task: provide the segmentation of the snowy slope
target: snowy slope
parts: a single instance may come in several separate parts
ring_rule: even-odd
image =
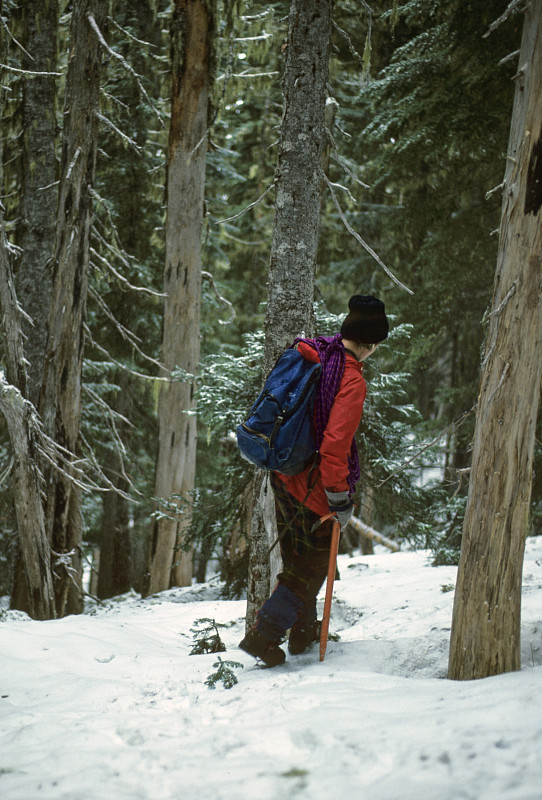
[[[7,800],[277,800],[284,798],[307,800],[542,800],[542,539],[528,540],[524,567],[522,671],[475,682],[450,683],[445,677],[455,575],[455,567],[431,568],[427,552],[381,552],[374,556],[339,557],[341,580],[336,582],[331,631],[340,633],[340,642],[330,641],[324,663],[319,663],[317,647],[273,670],[259,669],[250,657],[235,647],[243,634],[245,602],[220,601],[217,583],[170,591],[146,600],[127,595],[82,616],[38,623],[17,612],[4,612],[0,620],[0,799]],[[220,656],[245,665],[235,669],[239,682],[232,689],[205,685],[217,655],[189,656],[194,640],[189,628],[203,616],[228,625],[220,631],[228,650]]]

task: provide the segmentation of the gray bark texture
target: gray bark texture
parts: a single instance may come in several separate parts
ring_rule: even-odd
[[[213,54],[214,19],[212,4],[201,0],[176,0],[171,27],[172,94],[167,175],[167,208],[164,289],[165,293],[162,356],[167,375],[178,366],[194,377],[184,382],[176,381],[162,383],[159,400],[159,436],[154,496],[177,505],[181,502],[171,498],[176,495],[190,502],[190,491],[194,488],[196,449],[196,419],[191,413],[195,408],[194,392],[200,352],[199,335],[201,292],[201,242],[204,211],[205,169]],[[185,505],[183,511],[156,519],[152,530],[148,590],[150,594],[167,589],[172,585],[190,585],[192,577],[192,553],[182,549],[185,532],[190,524],[190,514]]]
[[[325,121],[332,8],[332,0],[293,0],[290,11],[283,81],[283,109],[275,183],[276,187],[275,215],[271,249],[265,329],[264,371],[266,375],[280,354],[297,335],[312,335],[314,323],[313,306],[315,268],[319,234],[321,166],[325,142]],[[246,624],[249,629],[254,623],[257,612],[270,593],[273,570],[270,565],[269,548],[276,536],[274,524],[270,532],[264,521],[273,518],[272,508],[273,500],[270,488],[262,487],[262,475],[256,475],[254,497],[262,499],[255,505],[251,530]]]
[[[25,353],[28,363],[28,383],[26,395],[33,404],[37,405],[42,375],[47,329],[47,322],[51,284],[51,261],[54,250],[58,188],[55,184],[58,170],[55,154],[55,142],[57,130],[55,77],[40,77],[23,80],[22,105],[23,130],[22,145],[22,174],[20,219],[17,229],[17,243],[22,249],[21,259],[17,275],[17,294],[22,307],[32,320],[22,324],[25,337]],[[55,0],[35,0],[22,6],[24,32],[22,66],[26,71],[55,72],[57,68],[58,4]]]
[[[525,537],[528,532],[536,419],[539,403],[542,366],[542,49],[542,0],[534,0],[526,7],[505,176],[499,249],[488,335],[480,385],[469,490],[453,615],[448,675],[453,679],[473,679],[520,669],[520,623],[522,571]]]
[[[74,0],[72,11],[69,64],[67,73],[59,203],[57,220],[55,253],[52,264],[52,287],[48,326],[48,336],[39,408],[46,432],[60,446],[77,457],[81,414],[81,382],[89,261],[89,235],[92,217],[92,200],[98,133],[98,117],[102,49],[97,35],[91,24],[92,19],[103,33],[107,17],[108,0]],[[50,469],[47,481],[46,526],[53,551],[71,560],[71,569],[58,570],[55,589],[58,616],[82,611],[82,580],[80,492],[68,475]]]

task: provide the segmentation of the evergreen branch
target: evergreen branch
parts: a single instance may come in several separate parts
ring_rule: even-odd
[[[228,218],[219,220],[214,224],[221,224],[232,221],[240,217],[253,208],[257,206],[270,191],[274,188],[274,182],[268,186],[256,201],[255,201],[238,213]]]
[[[413,296],[414,292],[396,278],[374,250],[365,242],[357,232],[355,232],[348,222],[341,208],[334,191],[333,186],[323,171],[321,169],[321,173],[330,190],[334,204],[343,223],[348,231],[362,246],[377,262],[385,272],[393,281],[397,285]]]
[[[219,320],[219,324],[231,324],[235,320],[236,316],[236,312],[234,307],[232,303],[225,298],[219,293],[212,275],[210,272],[202,270],[201,274],[210,281],[213,290],[218,300],[222,303],[228,306],[230,310],[230,320]]]
[[[92,13],[88,13],[87,18],[90,25],[96,34],[101,45],[111,57],[116,58],[134,79],[139,89],[163,125],[164,123],[163,117],[150,98],[141,81],[140,77],[122,55],[116,52],[108,45],[99,28]]]

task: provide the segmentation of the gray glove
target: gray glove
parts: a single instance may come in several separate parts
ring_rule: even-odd
[[[330,510],[337,518],[339,520],[341,531],[345,528],[353,512],[354,506],[350,499],[348,491],[340,492],[333,492],[326,490],[325,491]]]

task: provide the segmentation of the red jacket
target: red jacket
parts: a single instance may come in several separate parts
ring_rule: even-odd
[[[310,467],[295,476],[286,476],[279,473],[274,473],[285,485],[286,491],[313,511],[322,516],[329,514],[329,507],[324,489],[335,492],[348,491],[348,465],[347,460],[351,447],[353,437],[360,423],[366,392],[366,384],[362,374],[363,364],[359,362],[350,354],[346,353],[344,374],[332,408],[319,451],[319,463],[315,473],[310,474],[310,478],[313,488],[307,496]],[[314,347],[301,341],[297,349],[307,359],[315,362],[320,359]]]

